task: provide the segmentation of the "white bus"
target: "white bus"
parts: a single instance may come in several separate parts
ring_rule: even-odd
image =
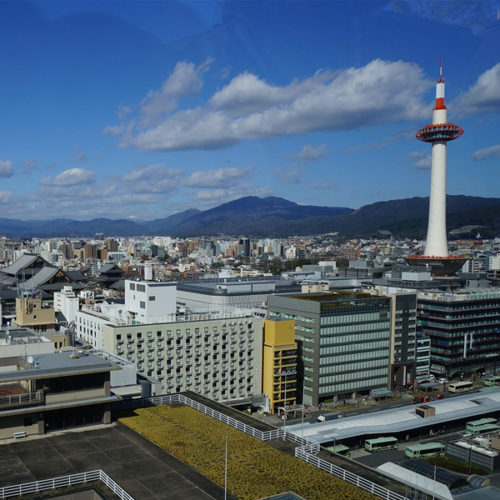
[[[463,381],[461,382],[453,382],[448,384],[448,391],[454,393],[464,392],[473,389],[473,382],[469,381]]]

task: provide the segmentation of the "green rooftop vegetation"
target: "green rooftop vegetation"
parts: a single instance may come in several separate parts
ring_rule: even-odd
[[[193,468],[219,486],[224,487],[225,453],[226,435],[228,444],[228,492],[240,499],[252,500],[291,491],[307,499],[318,500],[329,498],[352,500],[376,498],[370,494],[269,445],[224,424],[189,407],[171,407],[164,405],[156,407],[136,410],[133,416],[121,418],[121,422],[167,452]]]

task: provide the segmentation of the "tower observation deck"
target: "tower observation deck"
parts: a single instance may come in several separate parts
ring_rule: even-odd
[[[464,264],[465,258],[449,256],[446,225],[446,166],[447,142],[461,137],[465,131],[459,126],[447,121],[447,109],[445,105],[445,83],[442,73],[442,64],[440,70],[440,77],[436,85],[436,102],[433,111],[432,123],[419,130],[416,134],[417,139],[432,144],[431,167],[431,178],[428,225],[424,256],[416,255],[406,259],[410,265],[430,265],[434,275],[448,275],[453,274]]]

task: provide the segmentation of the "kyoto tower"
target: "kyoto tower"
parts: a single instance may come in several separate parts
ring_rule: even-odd
[[[424,265],[430,266],[434,275],[452,275],[462,266],[466,259],[461,257],[449,256],[446,225],[446,164],[447,142],[459,138],[465,131],[460,127],[447,121],[447,109],[445,105],[445,83],[442,73],[442,62],[440,68],[440,77],[436,85],[436,100],[433,112],[432,124],[426,126],[416,133],[417,140],[432,143],[431,168],[431,178],[428,225],[424,256],[416,255],[406,259],[411,266]]]

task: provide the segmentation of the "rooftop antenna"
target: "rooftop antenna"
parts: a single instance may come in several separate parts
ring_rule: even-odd
[[[439,82],[444,82],[443,73],[443,61],[441,58],[440,63],[440,75]]]

